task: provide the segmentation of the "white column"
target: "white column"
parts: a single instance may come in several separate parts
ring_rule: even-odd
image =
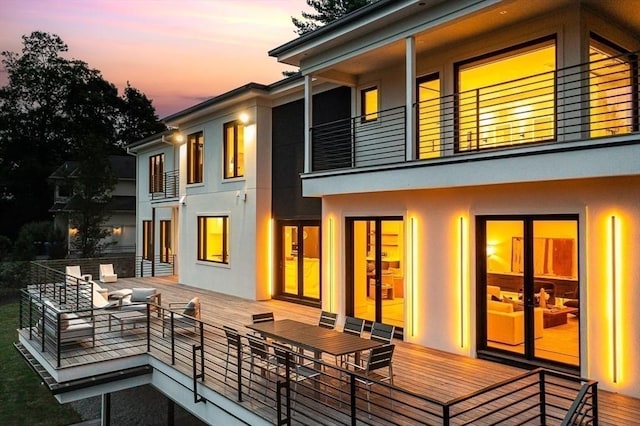
[[[312,109],[312,75],[305,75],[304,90],[305,94],[304,115],[305,141],[304,173],[307,173],[311,172],[312,157],[311,152],[311,132],[313,112]]]
[[[416,99],[416,80],[415,57],[415,41],[414,37],[407,37],[405,40],[406,49],[405,50],[405,62],[406,72],[405,77],[406,99],[406,160],[410,161],[416,158],[416,115],[414,110],[414,106]]]

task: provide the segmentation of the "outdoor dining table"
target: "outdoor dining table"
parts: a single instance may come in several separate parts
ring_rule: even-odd
[[[320,360],[323,353],[338,357],[354,353],[357,361],[360,352],[384,345],[383,343],[330,329],[289,319],[278,320],[247,325],[247,328],[254,330],[265,336],[282,343],[287,343],[298,348],[313,352],[315,360]]]

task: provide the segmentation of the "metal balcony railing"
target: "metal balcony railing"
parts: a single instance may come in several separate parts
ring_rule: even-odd
[[[639,131],[639,78],[636,52],[551,71],[472,90],[424,99],[412,106],[416,121],[414,154],[406,159],[405,107],[399,107],[380,111],[377,120],[364,122],[363,117],[355,117],[314,126],[311,130],[312,172],[394,164],[405,162],[452,158],[463,155],[474,155],[479,152],[498,151],[539,144],[576,142],[635,133]]]
[[[422,424],[460,425],[465,424],[575,424],[567,422],[580,418],[580,424],[598,425],[597,382],[542,369],[534,370],[461,397],[449,400],[437,400],[385,382],[375,381],[368,391],[356,385],[356,378],[365,378],[356,372],[294,350],[280,349],[286,351],[286,363],[274,356],[274,348],[266,340],[262,349],[256,351],[243,332],[223,328],[224,324],[202,321],[153,303],[143,306],[135,320],[125,324],[114,321],[119,310],[97,309],[73,310],[74,327],[80,328],[72,333],[62,325],[70,311],[57,309],[28,291],[23,291],[20,313],[20,335],[40,354],[42,359],[57,367],[70,367],[86,364],[89,357],[97,362],[112,360],[122,356],[149,355],[192,379],[188,382],[176,382],[175,386],[185,392],[193,393],[194,403],[207,402],[212,391],[227,396],[273,424],[387,424],[391,425]],[[314,367],[319,374],[313,379],[298,381],[297,366]]]
[[[135,263],[135,276],[138,277],[165,276],[170,276],[175,274],[175,261],[178,255],[174,254],[165,253],[161,255],[157,255],[152,258],[146,258],[142,256],[136,256]]]
[[[179,194],[179,170],[172,170],[174,171],[169,171],[158,177],[157,182],[152,182],[151,191],[152,200],[159,200],[171,198],[177,198]]]

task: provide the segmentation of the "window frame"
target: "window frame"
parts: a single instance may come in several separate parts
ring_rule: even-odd
[[[200,261],[221,264],[229,264],[230,255],[229,254],[229,235],[230,231],[229,224],[229,215],[201,215],[203,216],[197,216],[197,260]],[[206,244],[207,240],[202,236],[207,234],[206,224],[208,219],[222,219],[221,252],[221,260],[216,260],[207,258],[207,246]]]
[[[187,184],[203,183],[204,145],[204,134],[202,130],[191,134],[187,136]]]
[[[164,153],[149,156],[149,193],[164,192],[164,166],[165,162]]]
[[[153,261],[153,248],[154,244],[153,237],[153,220],[142,220],[142,259],[144,260]]]
[[[239,120],[235,120],[223,124],[223,179],[231,179],[244,177],[244,124]],[[228,131],[231,127],[233,130],[233,159],[232,157],[233,170],[229,170],[228,164],[230,164],[230,155],[228,147],[229,146]],[[242,165],[240,165],[239,155],[242,154]],[[242,153],[239,152],[239,147],[242,147]]]
[[[377,122],[379,118],[380,110],[380,94],[378,85],[372,85],[364,88],[360,90],[360,109],[361,123],[370,123]],[[368,94],[374,92],[375,92],[376,96],[376,107],[375,111],[368,111],[367,106],[368,104],[366,100]]]

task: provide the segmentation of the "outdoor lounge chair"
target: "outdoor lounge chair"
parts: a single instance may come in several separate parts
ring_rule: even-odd
[[[113,266],[112,264],[101,264],[99,265],[100,275],[100,281],[103,282],[116,282],[117,280],[117,274],[114,273]]]
[[[201,318],[201,304],[198,297],[194,297],[189,302],[183,302],[169,303],[169,312],[165,311],[165,315],[163,321],[163,338],[165,334],[165,329],[170,329],[172,333],[178,330],[192,331],[197,333],[199,321]]]
[[[370,406],[370,390],[371,386],[379,382],[389,382],[393,387],[393,374],[392,361],[395,345],[390,344],[383,346],[374,348],[370,350],[369,355],[363,366],[353,363],[347,363],[347,365],[353,367],[356,372],[361,374],[361,376],[355,376],[355,380],[359,383],[364,384],[367,392],[367,409],[371,419]],[[393,408],[393,401],[391,398],[391,388],[389,388],[389,396],[391,400],[391,405]],[[386,368],[387,370],[386,374],[380,371]]]

